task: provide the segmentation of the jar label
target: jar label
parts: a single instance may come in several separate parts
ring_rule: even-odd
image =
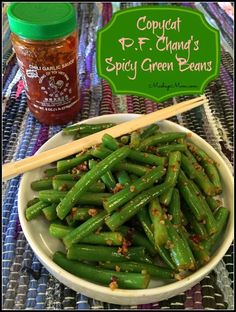
[[[79,100],[77,88],[78,87],[72,77],[77,77],[75,59],[72,59],[65,63],[58,65],[48,66],[44,66],[32,64],[23,64],[18,58],[18,62],[22,73],[22,77],[24,84],[27,96],[33,106],[37,109],[44,111],[49,111],[54,112],[63,111],[70,108],[78,103]]]

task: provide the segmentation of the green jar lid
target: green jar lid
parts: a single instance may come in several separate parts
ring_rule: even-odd
[[[10,28],[13,33],[27,39],[38,40],[48,40],[58,38],[65,36],[73,31],[76,27],[77,22],[76,19],[76,12],[74,7],[72,4],[64,2],[60,3],[56,2],[19,2],[15,3],[12,3],[8,8],[7,12],[9,23]]]

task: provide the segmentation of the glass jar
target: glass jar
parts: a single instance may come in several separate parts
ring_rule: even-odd
[[[76,13],[72,4],[68,3],[22,3],[18,2],[10,5],[8,9],[8,18],[11,31],[11,39],[21,72],[27,97],[27,102],[30,110],[37,119],[42,123],[48,125],[54,125],[65,124],[76,118],[80,108],[78,88],[77,69],[77,58],[78,36],[76,29]]]

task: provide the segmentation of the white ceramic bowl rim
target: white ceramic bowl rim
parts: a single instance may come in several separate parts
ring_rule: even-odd
[[[143,296],[157,296],[166,292],[170,293],[175,290],[186,286],[186,282],[190,283],[194,280],[202,280],[209,272],[209,268],[213,269],[224,256],[230,246],[233,239],[233,221],[229,225],[229,235],[226,242],[222,246],[216,257],[214,257],[204,266],[186,278],[182,280],[174,282],[173,283],[155,288],[151,288],[139,290],[116,289],[112,294],[116,297],[121,298],[125,295],[126,297],[139,298]],[[67,280],[68,280],[75,284],[79,283],[80,288],[89,290],[90,289],[96,287],[96,291],[106,297],[106,295],[111,296],[111,290],[109,287],[102,286],[85,280],[81,278],[77,277],[66,271],[53,262],[51,258],[45,255],[41,248],[34,243],[34,239],[28,234],[27,227],[28,223],[25,218],[23,212],[19,210],[19,216],[21,225],[24,233],[31,247],[39,259],[45,266],[49,266],[48,270],[52,273],[54,271],[61,276],[61,282],[68,285]],[[95,117],[78,123],[87,123],[106,122],[105,120],[101,121],[101,117],[106,118],[113,116],[121,117],[127,114],[116,114],[112,115],[106,115]],[[193,137],[198,137],[198,140],[208,144],[209,149],[218,154],[218,158],[224,163],[224,161],[220,155],[205,141],[197,135],[186,128],[179,125],[177,126],[185,132],[191,133]],[[227,165],[225,163],[224,169],[229,177],[230,176],[233,184],[233,177]],[[19,190],[19,203],[22,202],[23,196],[22,187],[22,180]],[[128,114],[132,119],[141,115],[138,114]],[[37,154],[43,151],[46,143],[37,151]],[[170,121],[164,121],[171,124],[176,124]],[[54,137],[60,134],[59,132]],[[233,217],[230,219],[233,220]]]

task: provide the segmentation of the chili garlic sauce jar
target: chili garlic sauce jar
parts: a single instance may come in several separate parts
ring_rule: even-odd
[[[35,117],[42,123],[48,125],[54,125],[65,124],[76,118],[80,107],[79,101],[77,71],[77,58],[78,36],[76,29],[77,23],[75,10],[73,5],[69,3],[51,3],[18,2],[10,5],[7,12],[11,32],[11,38],[14,50],[21,70],[29,108]]]

